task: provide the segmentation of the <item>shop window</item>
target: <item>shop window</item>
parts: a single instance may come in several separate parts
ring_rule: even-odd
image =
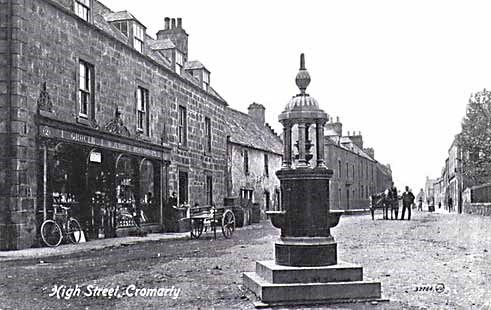
[[[138,51],[143,54],[144,38],[144,34],[145,32],[143,27],[137,23],[135,22],[133,22],[133,47]]]
[[[158,223],[160,219],[160,210],[155,190],[155,171],[154,166],[151,161],[145,160],[141,163],[140,174],[140,199],[141,217],[143,223]]]
[[[179,74],[179,75],[181,74],[184,63],[184,59],[183,55],[180,51],[176,50],[175,51],[175,72]]]
[[[268,154],[264,154],[264,172],[266,177],[269,177],[269,158]]]
[[[207,117],[205,117],[205,127],[206,145],[206,151],[211,153],[212,149],[212,132],[211,123],[211,119]]]
[[[149,114],[148,110],[149,104],[149,93],[147,89],[138,86],[137,93],[137,130],[145,134],[145,135],[149,135]]]
[[[244,166],[244,173],[247,177],[248,176],[250,172],[249,169],[249,157],[248,150],[243,150]]]
[[[79,116],[86,119],[91,118],[93,119],[95,114],[94,107],[94,95],[93,91],[94,85],[94,69],[92,65],[80,59],[79,64],[79,93],[78,97],[79,107]]]
[[[208,205],[212,205],[213,203],[213,180],[212,176],[207,175],[206,178],[205,188],[206,196],[206,204]]]
[[[91,8],[91,0],[75,0],[74,6],[75,14],[84,20],[88,22],[90,21],[90,17],[91,13],[90,14]]]
[[[134,218],[139,220],[135,194],[135,171],[133,162],[129,157],[123,156],[117,160],[116,169],[116,188],[117,208],[116,212],[117,218],[117,226],[121,227],[134,226],[133,219]]]
[[[187,112],[185,107],[181,106],[179,106],[178,123],[178,138],[179,146],[186,146],[187,144]]]
[[[47,181],[46,186],[47,191],[46,200],[46,210],[43,204],[43,214],[52,219],[56,208],[58,212],[62,211],[61,207],[66,207],[70,208],[70,214],[80,222],[83,228],[87,227],[82,212],[80,200],[83,199],[83,189],[85,182],[83,166],[84,158],[82,150],[79,148],[68,144],[60,143],[53,149],[49,149],[47,155],[45,164],[47,165],[46,176]]]
[[[180,205],[188,204],[188,174],[187,172],[179,171],[179,189],[178,187],[179,193],[178,200]]]

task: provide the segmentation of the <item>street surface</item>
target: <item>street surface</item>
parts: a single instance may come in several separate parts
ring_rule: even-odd
[[[0,309],[254,309],[252,302],[256,297],[242,288],[242,272],[254,270],[256,260],[273,259],[273,242],[280,232],[265,221],[260,224],[237,230],[231,239],[227,240],[221,234],[216,241],[208,234],[198,240],[171,240],[129,244],[51,257],[20,258],[15,260],[0,261]],[[313,309],[491,309],[491,218],[467,215],[419,213],[414,211],[412,221],[391,221],[381,220],[382,214],[378,211],[375,222],[367,215],[342,217],[339,226],[331,230],[338,244],[338,260],[361,264],[364,268],[364,278],[382,282],[382,295],[391,301],[375,304],[345,304],[311,307]],[[149,295],[154,287],[160,296],[137,296],[109,297],[111,288],[121,296],[127,292],[131,295]],[[58,296],[49,296],[56,285]],[[76,287],[81,291],[77,297]]]

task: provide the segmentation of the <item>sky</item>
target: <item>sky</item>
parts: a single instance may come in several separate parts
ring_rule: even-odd
[[[299,54],[305,52],[306,64],[312,80],[307,92],[317,99],[322,109],[333,117],[340,116],[344,132],[361,131],[365,147],[374,147],[376,161],[390,164],[397,187],[408,185],[416,192],[424,186],[426,176],[433,178],[439,177],[455,135],[459,133],[470,94],[491,87],[491,19],[489,15],[491,4],[484,1],[442,1],[344,0],[340,1],[288,0],[191,0],[159,1],[101,0],[104,4],[114,11],[127,10],[147,27],[147,33],[154,37],[158,30],[163,29],[165,17],[182,18],[183,27],[189,35],[189,60],[200,60],[211,72],[211,84],[232,108],[245,112],[252,102],[262,103],[266,108],[266,121],[281,133],[278,117],[291,97],[298,93],[294,80],[299,68]]]

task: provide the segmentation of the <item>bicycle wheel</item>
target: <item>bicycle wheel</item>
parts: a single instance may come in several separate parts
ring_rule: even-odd
[[[44,221],[41,227],[41,236],[43,241],[46,245],[50,247],[54,247],[58,246],[61,242],[63,237],[62,232],[62,230],[58,224],[53,220],[47,220],[45,221]]]
[[[80,242],[82,231],[81,227],[79,223],[76,219],[72,218],[70,218],[67,225],[67,234],[68,240],[72,243],[76,243]]]

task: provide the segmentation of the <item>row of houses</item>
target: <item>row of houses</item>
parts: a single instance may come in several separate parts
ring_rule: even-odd
[[[369,207],[369,198],[372,194],[382,192],[391,186],[392,182],[392,173],[390,165],[385,165],[379,162],[375,158],[375,153],[373,148],[364,147],[362,132],[351,132],[343,133],[343,126],[338,117],[336,119],[332,118],[325,126],[325,161],[327,166],[333,170],[333,175],[330,186],[330,203],[331,209],[347,210],[352,209],[365,209]]]
[[[251,105],[248,114],[233,110],[212,86],[210,72],[200,61],[188,59],[188,35],[180,18],[165,18],[163,28],[153,37],[147,33],[144,23],[128,12],[114,12],[96,0],[40,0],[26,1],[8,0],[0,3],[0,155],[3,159],[0,169],[0,250],[30,247],[37,243],[39,227],[43,220],[52,216],[54,205],[70,206],[82,225],[93,238],[108,236],[128,224],[119,215],[133,208],[139,209],[141,224],[150,229],[165,229],[171,193],[176,192],[176,205],[221,205],[228,196],[241,196],[259,203],[263,210],[278,205],[279,185],[274,173],[281,163],[281,140],[264,121],[264,107],[258,104]]]

